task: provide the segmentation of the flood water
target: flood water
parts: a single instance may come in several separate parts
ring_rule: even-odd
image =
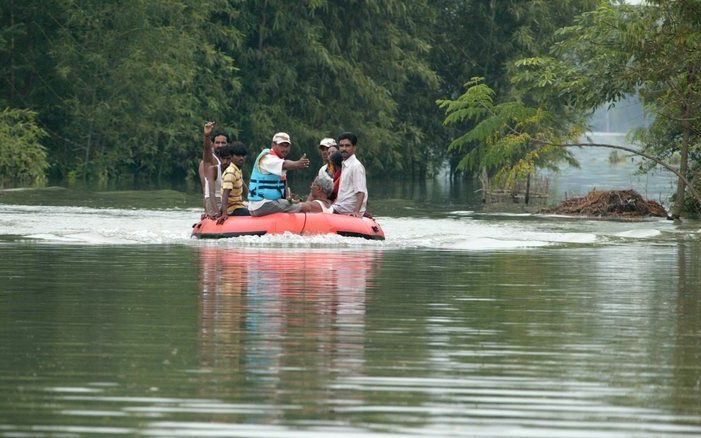
[[[0,207],[0,436],[72,436],[95,435],[288,437],[293,436],[548,436],[559,437],[700,436],[701,432],[701,222],[653,220],[636,223],[578,220],[547,216],[482,214],[467,198],[451,199],[452,192],[424,186],[413,189],[388,189],[374,207],[388,240],[381,242],[333,236],[269,236],[207,241],[189,239],[190,227],[198,216],[197,197],[168,192],[80,193],[63,189],[3,193]],[[161,198],[172,198],[176,208],[162,207]],[[106,197],[116,207],[103,209]]]

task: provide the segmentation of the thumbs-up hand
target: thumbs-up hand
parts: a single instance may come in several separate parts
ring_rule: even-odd
[[[308,168],[310,164],[310,160],[306,157],[306,153],[304,153],[300,159],[298,161],[300,168]]]

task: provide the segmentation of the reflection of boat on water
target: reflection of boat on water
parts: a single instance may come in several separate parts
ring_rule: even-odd
[[[277,397],[269,384],[279,379],[291,379],[287,384],[303,384],[307,388],[318,387],[314,394],[325,395],[323,388],[339,376],[361,375],[365,362],[365,322],[368,297],[366,291],[371,288],[374,275],[382,260],[382,253],[373,251],[293,250],[243,249],[203,247],[199,249],[200,285],[199,340],[200,365],[205,371],[201,375],[208,394],[222,390],[223,382],[246,382],[249,391],[257,391],[262,396]],[[300,366],[315,368],[318,372],[305,374],[314,379],[300,382],[298,373],[289,373],[290,368],[298,370]]]
[[[215,220],[206,218],[194,225],[192,235],[198,238],[221,238],[254,235],[278,234],[289,233],[301,235],[335,234],[351,237],[361,237],[374,240],[384,240],[384,232],[378,223],[373,219],[366,217],[360,218],[344,215],[320,213],[277,213],[258,217],[246,216],[230,217],[222,224],[217,224]]]

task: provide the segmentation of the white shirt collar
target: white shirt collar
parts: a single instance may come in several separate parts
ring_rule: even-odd
[[[358,161],[354,153],[353,155],[352,155],[342,162],[342,164],[344,167],[353,163],[353,161]]]

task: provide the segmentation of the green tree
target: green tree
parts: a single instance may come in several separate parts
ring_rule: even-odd
[[[421,129],[397,107],[400,96],[411,86],[425,87],[436,86],[437,78],[424,59],[428,46],[421,38],[421,33],[412,32],[419,14],[427,10],[426,1],[414,2],[411,9],[402,1],[320,1],[291,3],[280,0],[268,0],[261,2],[245,2],[235,26],[245,35],[245,43],[240,50],[232,53],[239,65],[243,87],[242,95],[233,108],[231,119],[240,120],[241,136],[259,147],[268,145],[274,131],[288,131],[292,135],[296,153],[306,152],[311,158],[316,158],[316,146],[321,137],[336,136],[341,130],[352,130],[358,133],[360,144],[359,152],[371,174],[407,167],[401,148],[409,141],[414,145],[422,140],[411,135]]]
[[[517,179],[535,173],[538,168],[547,168],[556,169],[559,162],[566,161],[572,164],[576,164],[571,155],[559,145],[582,134],[581,125],[568,122],[554,113],[537,107],[532,107],[517,99],[499,103],[495,102],[496,92],[479,78],[475,78],[466,84],[467,91],[455,100],[439,100],[438,104],[448,114],[443,122],[447,125],[473,122],[472,127],[468,132],[457,138],[449,145],[449,150],[455,150],[462,153],[462,158],[458,165],[458,169],[474,172],[484,169],[491,175],[495,175],[499,182],[508,186]]]
[[[43,2],[35,0],[7,0],[0,3],[0,82],[0,105],[15,108],[28,108],[39,111],[39,102],[50,102],[50,88],[54,85],[46,73],[52,66],[51,59],[47,56],[49,41],[56,37],[56,24],[49,18],[60,10],[54,2]]]
[[[439,93],[433,96],[432,102],[441,99],[455,99],[463,93],[466,79],[476,77],[484,78],[485,84],[495,91],[500,100],[509,99],[513,89],[511,78],[514,60],[543,54],[553,42],[557,29],[571,24],[574,17],[595,7],[597,0],[568,0],[555,2],[546,0],[489,0],[440,0],[434,3],[438,16],[433,32],[434,40],[430,59],[442,81]],[[471,127],[470,123],[455,123],[437,132],[441,141],[437,144],[443,151],[450,140]],[[469,170],[464,166],[457,166],[469,147],[465,146],[460,150],[453,145],[449,150],[452,170]],[[438,109],[434,106],[433,121],[443,120]]]
[[[46,142],[53,178],[76,177],[110,179],[129,176],[142,180],[193,173],[199,152],[201,123],[210,118],[229,128],[255,150],[269,143],[272,133],[285,129],[293,135],[297,151],[316,159],[316,144],[321,137],[334,136],[344,129],[357,132],[361,142],[360,154],[370,174],[424,177],[444,161],[444,147],[455,128],[445,129],[434,101],[441,96],[457,97],[465,77],[482,76],[500,93],[512,87],[506,79],[510,60],[531,55],[548,43],[554,29],[591,2],[584,0],[558,2],[514,0],[496,1],[315,0],[303,3],[278,0],[136,0],[132,1],[68,0],[6,0],[0,3],[0,105],[36,111],[38,124],[49,134]]]
[[[54,1],[45,2],[34,0],[7,0],[0,3],[0,108],[4,108],[3,123],[4,140],[0,148],[4,150],[0,159],[10,167],[0,173],[4,185],[33,184],[43,184],[45,177],[44,172],[50,168],[47,163],[55,164],[54,155],[51,151],[53,132],[51,121],[56,121],[56,127],[61,125],[60,110],[54,91],[58,85],[50,72],[54,65],[48,54],[50,41],[56,38],[57,27],[51,16],[59,13],[60,9]],[[28,159],[19,158],[25,153],[19,145],[24,142],[31,146]],[[27,166],[33,169],[27,173]]]
[[[48,166],[45,148],[41,142],[46,136],[45,131],[36,124],[36,113],[26,110],[4,108],[0,113],[0,188],[8,184],[28,184],[38,186],[45,184],[45,171]]]
[[[515,63],[516,68],[512,76],[513,91],[505,100],[521,111],[509,118],[500,116],[498,111],[484,111],[484,100],[469,100],[470,91],[458,100],[490,129],[471,130],[468,140],[491,135],[491,142],[482,148],[497,148],[489,156],[504,159],[489,163],[505,170],[531,167],[556,162],[561,156],[546,157],[544,164],[530,159],[529,149],[541,157],[544,150],[576,144],[587,125],[587,116],[597,107],[607,102],[616,102],[631,93],[639,92],[643,103],[657,115],[651,126],[640,130],[637,137],[642,143],[642,150],[628,149],[674,172],[679,178],[677,201],[672,214],[679,215],[685,187],[699,200],[698,194],[690,177],[687,161],[690,153],[695,153],[700,125],[692,116],[700,103],[698,76],[700,34],[697,30],[701,12],[696,2],[683,1],[653,2],[639,6],[611,3],[604,1],[593,11],[582,14],[573,24],[558,31],[558,41],[553,45],[549,56],[526,58]],[[508,146],[515,137],[522,140],[519,156],[510,155]],[[677,170],[664,160],[678,153],[682,161]],[[459,103],[444,101],[441,105],[450,112],[459,108]],[[460,119],[460,112],[445,119],[449,124]],[[537,125],[529,125],[534,113],[538,115]],[[626,149],[612,145],[588,145],[593,146]]]
[[[693,115],[701,105],[701,87],[699,83],[699,67],[701,60],[701,34],[698,25],[701,21],[701,6],[695,1],[678,0],[674,1],[655,1],[636,6],[603,2],[596,10],[582,15],[575,24],[560,31],[560,40],[553,46],[552,57],[523,61],[524,72],[515,78],[554,108],[555,101],[563,102],[581,113],[585,113],[606,102],[617,102],[632,93],[639,93],[643,103],[656,117],[650,126],[639,129],[635,138],[641,144],[640,154],[675,172],[678,177],[677,191],[671,215],[678,217],[681,213],[687,188],[700,202],[689,168],[689,154],[697,155],[701,124]],[[674,154],[680,158],[679,168],[675,169],[668,163]]]
[[[208,21],[212,13],[226,13],[229,3],[221,1],[200,2],[153,0],[122,2],[105,2],[97,0],[78,2],[66,1],[63,16],[55,18],[60,25],[59,38],[52,44],[51,55],[56,62],[56,74],[63,80],[60,97],[66,120],[62,132],[72,154],[61,157],[65,168],[86,176],[95,176],[105,179],[126,173],[141,178],[165,175],[192,167],[197,130],[207,112],[213,118],[220,116],[231,96],[221,91],[238,89],[232,59],[218,50],[211,40],[211,29]]]
[[[146,0],[106,2],[100,1],[53,0],[48,2],[8,0],[0,5],[3,26],[0,32],[0,78],[5,86],[1,88],[0,103],[6,106],[28,108],[38,113],[37,121],[49,134],[47,145],[54,176],[64,178],[69,175],[105,179],[121,176],[142,180],[172,175],[192,174],[200,147],[201,125],[206,118],[219,119],[231,105],[240,87],[233,59],[224,52],[240,43],[241,37],[231,23],[238,10],[228,0]]]

